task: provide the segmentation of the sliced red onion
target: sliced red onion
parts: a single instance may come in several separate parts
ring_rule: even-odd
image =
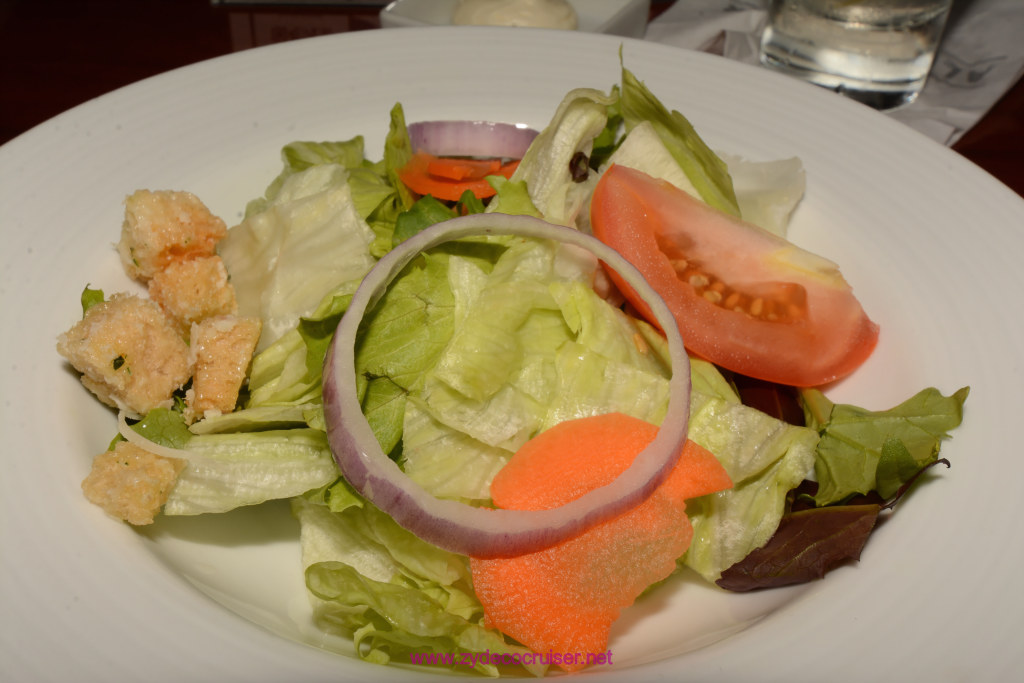
[[[356,490],[418,537],[450,551],[478,558],[512,557],[541,550],[578,535],[595,525],[623,513],[646,499],[665,479],[677,461],[688,427],[690,395],[690,366],[676,322],[662,299],[631,264],[609,247],[590,235],[530,217],[492,213],[458,217],[433,226],[405,241],[381,259],[365,277],[338,326],[324,365],[323,400],[329,443],[343,475]],[[364,314],[374,306],[400,271],[420,252],[445,242],[473,235],[510,234],[568,243],[588,250],[622,275],[650,307],[667,338],[673,368],[667,413],[655,439],[616,480],[560,507],[541,511],[491,510],[433,497],[408,477],[385,455],[363,413],[357,396],[354,359],[356,334]]]
[[[478,121],[426,121],[407,125],[413,152],[424,152],[438,156],[454,156],[520,159],[539,132],[524,125]]]

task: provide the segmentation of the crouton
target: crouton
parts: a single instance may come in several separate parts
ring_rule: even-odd
[[[223,220],[213,215],[196,196],[188,192],[138,190],[126,199],[121,239],[117,246],[123,266],[130,277],[146,281],[173,261],[213,255],[217,244],[228,232]]]
[[[229,316],[219,316],[206,319],[193,325],[191,333],[191,350],[194,369],[193,383],[186,395],[185,418],[189,422],[208,416],[230,412],[235,409],[241,387],[245,379],[261,330],[260,318]]]
[[[182,335],[187,337],[190,333],[191,325],[205,318],[237,313],[237,304],[234,290],[228,279],[228,274],[222,259],[216,255],[172,262],[153,276],[148,285],[149,296],[158,303],[167,315],[177,323]]]
[[[134,525],[144,525],[151,524],[171,493],[178,476],[187,464],[185,460],[157,455],[126,441],[117,442],[114,449],[96,456],[89,474],[82,483],[82,489],[87,499],[105,510],[108,514]]]
[[[111,296],[109,300],[91,306],[80,321],[58,337],[57,350],[82,376],[80,381],[101,400],[109,405],[143,414],[154,408],[172,406],[174,392],[185,385],[191,376],[191,369],[188,345],[156,303],[138,296],[122,293]]]

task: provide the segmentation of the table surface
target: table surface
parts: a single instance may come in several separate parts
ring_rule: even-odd
[[[253,0],[249,2],[198,0],[0,0],[0,145],[55,115],[94,97],[161,72],[243,49],[321,34],[378,28],[382,1],[322,0],[318,2]],[[955,144],[953,148],[1024,197],[1024,86],[1023,78],[969,131]],[[652,0],[652,18],[673,3],[669,0]]]

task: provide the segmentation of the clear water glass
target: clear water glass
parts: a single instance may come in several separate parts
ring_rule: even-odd
[[[892,109],[909,104],[917,97],[927,80],[953,0],[772,0],[761,42],[761,62],[766,66],[809,81],[879,109]]]

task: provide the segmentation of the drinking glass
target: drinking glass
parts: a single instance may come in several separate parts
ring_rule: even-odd
[[[765,66],[799,77],[879,109],[892,109],[912,103],[926,82],[953,0],[771,0],[766,27],[762,35],[760,59]]]

